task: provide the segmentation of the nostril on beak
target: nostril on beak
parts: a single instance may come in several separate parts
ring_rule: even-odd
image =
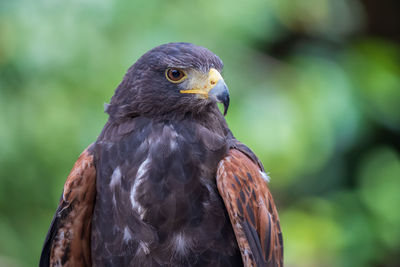
[[[211,81],[210,82],[211,85],[215,85],[217,83],[213,80]]]

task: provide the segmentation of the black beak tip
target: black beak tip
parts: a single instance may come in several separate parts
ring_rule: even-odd
[[[230,100],[229,95],[225,95],[227,96],[223,99],[222,103],[223,101],[224,111],[224,116],[226,116],[229,106]]]
[[[224,81],[222,80],[220,80],[217,84],[209,93],[209,94],[213,96],[214,99],[218,102],[222,103],[224,107],[224,116],[226,116],[230,102],[229,91]]]

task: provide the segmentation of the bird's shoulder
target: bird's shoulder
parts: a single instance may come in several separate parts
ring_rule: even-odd
[[[231,140],[229,153],[220,161],[216,177],[218,189],[227,209],[238,244],[242,254],[242,259],[246,266],[263,266],[280,267],[283,263],[283,244],[279,218],[276,207],[268,186],[269,178],[265,172],[261,163],[253,152],[243,144],[235,140]]]
[[[94,165],[93,150],[93,146],[90,146],[83,151],[74,165],[65,183],[58,207],[52,221],[42,249],[39,266],[43,267],[48,266],[90,266],[91,262],[90,253],[90,239],[91,219],[95,200],[96,190],[95,184],[96,182],[96,170]]]

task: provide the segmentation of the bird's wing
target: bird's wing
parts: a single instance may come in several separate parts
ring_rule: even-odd
[[[229,215],[231,222],[242,256],[243,262],[246,267],[253,266],[258,266],[279,267],[283,266],[283,246],[282,235],[277,211],[266,181],[267,176],[261,171],[259,166],[252,161],[247,155],[236,149],[231,149],[228,154],[219,164],[217,174],[217,183],[218,189]]]
[[[95,200],[96,188],[96,172],[91,147],[88,147],[80,156],[76,162],[69,175],[65,184],[58,208],[54,216],[44,243],[39,265],[40,267],[55,266],[91,266],[90,243],[91,219]]]

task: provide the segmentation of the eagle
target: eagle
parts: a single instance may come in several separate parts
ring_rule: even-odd
[[[130,67],[105,108],[108,120],[96,141],[85,149],[79,157],[65,182],[60,200],[43,245],[39,266],[218,266],[283,266],[283,243],[278,213],[268,186],[269,179],[260,161],[250,149],[234,137],[224,118],[229,106],[229,90],[222,76],[223,63],[219,57],[207,49],[190,43],[168,43],[149,50]],[[217,103],[222,103],[225,112],[220,111]]]

